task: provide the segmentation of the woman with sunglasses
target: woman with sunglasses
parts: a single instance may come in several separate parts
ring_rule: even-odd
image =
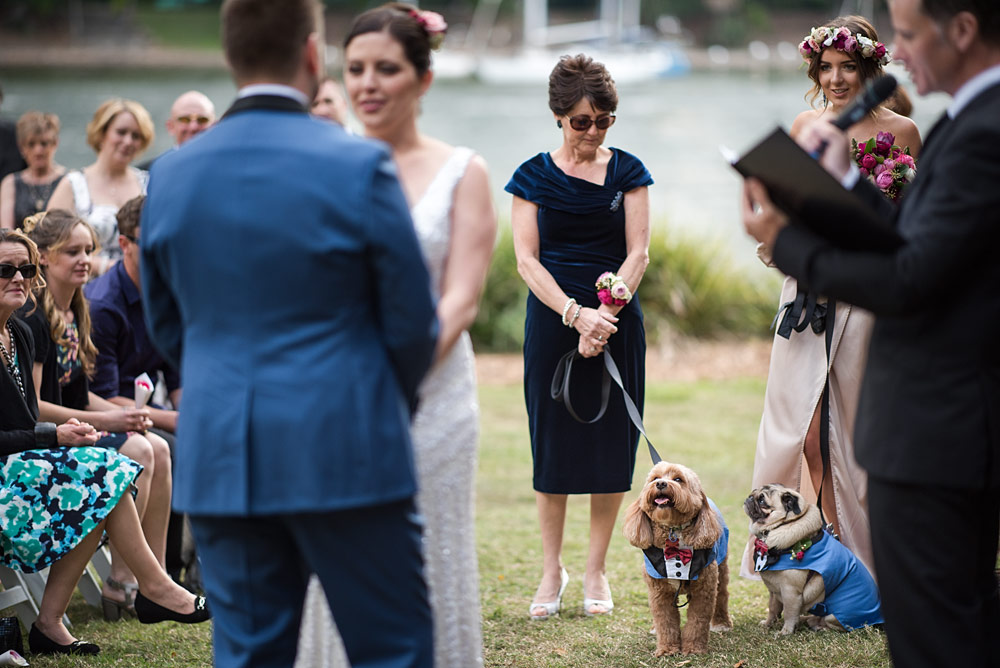
[[[867,475],[855,459],[852,439],[860,390],[874,318],[871,313],[845,303],[836,303],[828,351],[827,326],[831,319],[825,296],[818,296],[814,319],[801,312],[794,304],[810,304],[806,287],[786,276],[779,302],[782,306],[771,355],[765,402],[756,448],[752,487],[774,482],[798,489],[815,499],[819,489],[825,520],[874,575],[867,505]],[[843,16],[809,32],[799,47],[813,85],[807,96],[813,108],[801,112],[792,123],[791,136],[796,136],[806,125],[818,119],[835,119],[862,91],[866,83],[882,75],[890,57],[870,22],[859,16]],[[881,105],[847,131],[860,144],[887,131],[915,159],[922,145],[914,122]],[[751,544],[745,548],[740,575],[755,578]],[[761,246],[757,254],[771,266],[769,250]],[[903,92],[901,98],[892,98],[885,104],[900,104],[908,101]],[[805,319],[808,323],[800,332],[792,325]],[[825,413],[827,430],[821,435],[821,419]]]
[[[92,226],[97,234],[100,250],[93,259],[91,267],[92,276],[103,274],[122,255],[118,243],[116,213],[125,202],[146,192],[148,172],[132,167],[131,163],[153,142],[154,127],[148,111],[138,102],[114,98],[106,101],[99,106],[86,129],[88,143],[97,154],[96,161],[80,170],[70,172],[56,188],[48,204],[48,209],[62,209],[73,211]]]
[[[41,420],[62,422],[72,418],[90,423],[103,433],[96,445],[117,450],[143,466],[145,473],[137,482],[136,505],[149,546],[162,565],[165,561],[166,535],[169,517],[172,481],[169,447],[162,438],[145,430],[153,426],[148,408],[121,407],[89,391],[89,377],[93,374],[97,353],[91,338],[89,308],[82,287],[89,280],[91,257],[96,247],[96,235],[88,224],[68,211],[52,210],[25,219],[25,231],[39,249],[40,272],[45,279],[34,291],[32,303],[25,308],[24,319],[34,337],[35,356],[32,370]],[[111,622],[133,613],[135,579],[118,555],[119,545],[112,542],[112,571],[103,588],[102,601],[104,617]]]
[[[98,654],[99,646],[76,639],[65,627],[62,619],[74,590],[103,533],[107,532],[140,582],[135,609],[141,621],[148,623],[169,620],[191,623],[209,619],[205,603],[174,583],[162,568],[145,541],[130,489],[141,476],[142,467],[112,450],[93,446],[99,437],[92,425],[70,418],[57,427],[54,423],[39,422],[32,365],[35,346],[29,328],[14,316],[41,279],[38,272],[39,255],[35,244],[21,232],[0,229],[0,432],[0,508],[5,509],[0,536],[0,564],[27,573],[50,567],[37,619],[27,636],[31,652],[42,654]]]
[[[531,620],[544,620],[558,613],[569,576],[560,561],[568,494],[590,494],[590,542],[583,582],[585,615],[610,614],[614,605],[605,573],[606,552],[625,491],[630,490],[639,435],[619,397],[611,400],[603,417],[592,424],[582,424],[550,396],[550,387],[557,363],[568,350],[576,349],[582,358],[573,366],[573,402],[578,415],[593,416],[599,410],[603,364],[599,354],[609,349],[621,372],[626,390],[642,411],[644,391],[645,339],[642,313],[636,293],[648,263],[649,229],[648,186],[654,182],[641,161],[625,151],[602,146],[608,130],[614,122],[618,99],[615,84],[604,66],[583,55],[561,57],[549,79],[549,105],[563,142],[556,150],[537,155],[520,166],[505,188],[514,195],[511,216],[518,269],[529,288],[524,341],[524,382],[534,467],[533,482],[542,535],[543,575],[528,612]],[[599,292],[594,285],[608,273],[614,274],[617,296]]]
[[[442,43],[447,26],[440,15],[401,3],[388,3],[357,16],[344,43],[344,84],[350,103],[367,136],[383,141],[391,150],[431,277],[440,326],[434,364],[420,385],[418,409],[411,428],[418,483],[417,504],[425,520],[424,543],[425,569],[434,621],[434,666],[482,666],[482,648],[478,576],[474,524],[474,486],[477,458],[479,419],[473,352],[467,330],[474,321],[495,241],[496,218],[491,197],[486,163],[469,148],[451,146],[418,130],[421,99],[432,83],[431,51]],[[310,589],[297,664],[301,666],[347,665],[335,638],[321,588],[314,583]],[[350,602],[336,601],[333,606],[336,617],[350,614]]]

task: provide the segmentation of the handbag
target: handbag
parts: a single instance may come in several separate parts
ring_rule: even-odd
[[[601,384],[601,406],[596,416],[588,420],[581,418],[573,408],[570,397],[570,389],[572,366],[575,360],[582,357],[576,347],[562,356],[556,366],[550,389],[550,396],[557,401],[561,401],[574,419],[584,424],[592,424],[598,421],[606,411],[610,395],[611,379],[615,382],[621,390],[627,413],[632,422],[646,441],[651,459],[654,465],[662,460],[646,434],[641,416],[634,402],[624,387],[619,370],[609,350],[605,348],[602,353],[604,365]]]
[[[24,652],[21,628],[17,617],[0,617],[0,656],[10,650],[13,650],[22,656]]]

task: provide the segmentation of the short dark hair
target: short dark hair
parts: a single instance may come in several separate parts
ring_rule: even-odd
[[[309,35],[317,30],[322,7],[317,0],[225,0],[221,8],[222,42],[226,58],[237,80],[261,76],[272,77],[279,82],[288,81],[295,76]]]
[[[618,97],[614,81],[604,65],[582,53],[575,56],[563,55],[552,71],[549,78],[549,107],[556,115],[567,115],[582,99],[587,98],[596,110],[604,112],[616,112]]]
[[[979,23],[979,32],[982,39],[986,42],[993,44],[1000,44],[1000,4],[995,0],[921,0],[921,8],[924,13],[940,23],[949,19],[960,12],[966,11],[974,15]]]
[[[142,208],[145,201],[145,195],[139,195],[127,201],[116,213],[116,217],[119,233],[134,240],[136,236],[136,230],[139,226],[140,222]]]
[[[391,2],[362,13],[354,21],[344,41],[345,50],[354,38],[363,34],[385,31],[402,46],[407,59],[414,67],[418,76],[422,77],[430,68],[431,60],[431,50],[430,35],[411,12],[415,9],[413,6],[398,2]]]

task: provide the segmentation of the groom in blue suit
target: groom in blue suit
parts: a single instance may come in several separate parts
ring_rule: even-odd
[[[217,125],[154,163],[142,225],[142,286],[150,334],[166,357],[179,365],[185,382],[184,409],[179,416],[173,498],[176,509],[191,516],[213,618],[216,667],[292,666],[308,576],[315,571],[323,585],[353,666],[431,666],[431,621],[420,551],[421,523],[414,506],[415,474],[408,428],[419,382],[430,365],[437,328],[427,274],[405,200],[386,150],[304,112],[317,89],[324,61],[320,4],[314,0],[227,0],[222,7],[223,45],[239,91],[236,101]]]

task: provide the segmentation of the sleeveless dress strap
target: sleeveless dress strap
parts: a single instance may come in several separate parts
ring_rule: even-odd
[[[81,171],[72,171],[65,175],[72,187],[74,198],[74,204],[78,215],[85,218],[92,212],[93,206],[85,176]]]
[[[471,148],[465,147],[456,147],[454,151],[440,170],[434,181],[440,180],[445,187],[449,199],[453,199],[453,192],[458,183],[465,174],[468,165],[475,153]],[[432,182],[431,187],[438,185]],[[431,192],[431,188],[428,188],[428,192]]]

